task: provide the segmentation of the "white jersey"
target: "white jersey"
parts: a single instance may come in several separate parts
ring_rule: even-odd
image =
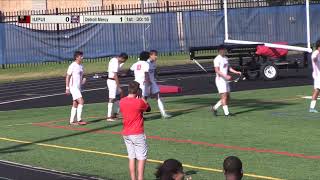
[[[149,64],[145,61],[138,61],[132,65],[130,69],[132,71],[134,71],[135,81],[141,84],[145,81],[145,73],[148,72],[149,72]]]
[[[156,82],[155,76],[156,68],[156,62],[154,61],[149,60],[147,61],[149,65],[149,73],[150,81],[152,82]]]
[[[224,56],[218,55],[214,60],[214,67],[219,67],[220,71],[224,74],[228,74],[229,65],[228,58]],[[216,80],[225,80],[224,78],[217,74],[216,75]]]
[[[312,61],[313,71],[312,76],[313,74],[313,78],[319,80],[320,78],[320,54],[319,54],[320,52],[317,50],[313,52],[311,57]],[[314,60],[315,58],[315,62]]]
[[[76,88],[80,90],[81,88],[82,82],[84,71],[84,69],[82,65],[75,62],[74,62],[70,64],[67,71],[67,74],[71,76],[69,84],[69,88]]]
[[[108,68],[108,78],[113,78],[115,77],[115,73],[118,73],[120,69],[120,67],[121,67],[117,58],[113,58],[109,61]],[[124,63],[120,64],[123,65],[123,64]]]

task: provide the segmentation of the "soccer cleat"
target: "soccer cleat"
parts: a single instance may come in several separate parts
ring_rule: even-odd
[[[71,122],[73,123],[69,123],[69,125],[78,126],[80,124],[77,122]]]
[[[87,125],[88,123],[82,120],[80,120],[79,122],[78,120],[78,125]]]
[[[225,115],[225,117],[234,117],[235,115],[231,113],[227,114],[229,115]]]
[[[161,116],[163,117],[161,118],[167,119],[172,117],[173,116],[169,114],[165,114]]]
[[[218,116],[218,114],[217,110],[213,110],[213,114],[214,116]]]
[[[310,108],[309,111],[311,113],[317,113],[319,112],[315,109]]]
[[[113,122],[117,120],[113,117],[108,117],[107,116],[106,121],[111,122]]]
[[[214,108],[212,105],[211,110],[212,111],[214,116],[218,116],[218,111],[215,109]]]
[[[112,115],[111,118],[117,120],[122,119],[123,118],[121,114],[116,113]]]

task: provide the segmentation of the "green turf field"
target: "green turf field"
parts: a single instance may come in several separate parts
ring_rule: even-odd
[[[146,115],[145,129],[148,139],[150,160],[146,167],[146,179],[154,179],[153,173],[159,161],[174,157],[186,165],[185,171],[194,171],[193,179],[224,179],[221,170],[223,160],[226,156],[233,155],[240,157],[244,165],[245,179],[320,179],[320,144],[319,140],[320,114],[311,114],[307,112],[310,100],[303,99],[298,95],[309,95],[311,86],[303,87],[297,87],[247,91],[233,93],[230,109],[237,116],[230,118],[221,117],[214,118],[209,110],[209,105],[217,101],[217,94],[166,98],[166,104],[174,116],[171,120],[162,120],[157,112]],[[84,115],[92,123],[86,126],[76,127],[67,126],[70,107],[61,107],[0,112],[1,125],[0,136],[0,159],[47,168],[75,173],[114,179],[128,179],[128,172],[125,146],[119,133],[122,127],[121,122],[107,123],[102,119],[106,109],[106,104],[91,104],[85,106]],[[153,111],[157,111],[154,101],[152,101]]]

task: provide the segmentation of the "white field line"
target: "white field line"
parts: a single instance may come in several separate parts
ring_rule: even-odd
[[[56,96],[65,95],[65,93],[54,93],[56,94],[45,95],[33,97],[20,99],[8,101],[2,102],[1,101],[0,105],[9,104],[11,103],[24,101],[38,99],[43,98]],[[101,87],[103,88],[99,88],[91,89],[83,90],[83,92],[87,92],[100,90],[107,89],[107,87]],[[126,85],[121,85],[124,86],[128,86]]]

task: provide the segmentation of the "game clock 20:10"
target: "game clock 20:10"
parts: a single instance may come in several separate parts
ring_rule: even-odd
[[[120,17],[121,22],[148,22],[150,21],[150,17],[146,16],[139,16],[133,17],[129,17],[123,16],[125,17]]]

